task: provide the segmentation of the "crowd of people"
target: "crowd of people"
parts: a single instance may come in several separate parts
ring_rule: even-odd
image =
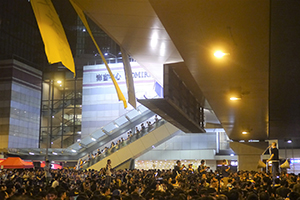
[[[197,170],[194,170],[189,166],[182,165],[179,160],[173,169],[159,170],[113,170],[111,166],[111,161],[108,160],[106,166],[99,170],[72,170],[68,169],[54,170],[49,170],[49,178],[45,169],[11,170],[2,170],[0,173],[0,200],[5,199],[14,200],[40,200],[57,199],[64,200],[68,199],[75,200],[107,200],[111,199],[136,200],[239,200],[279,200],[284,199],[297,200],[300,196],[300,175],[281,173],[274,183],[272,181],[272,175],[264,172],[250,171],[246,171],[232,172],[228,166],[223,166],[218,170],[212,172],[203,160]]]
[[[146,132],[150,132],[154,127],[155,123],[159,122],[159,118],[156,114],[154,117],[154,121],[152,124],[149,120],[144,123],[141,123],[140,128],[136,127],[134,132],[131,131],[131,130],[127,132],[127,138],[120,137],[122,138],[119,139],[111,142],[110,146],[107,146],[102,149],[97,149],[97,151],[90,154],[89,154],[83,158],[78,161],[78,168],[82,168],[84,164],[88,163],[93,160],[97,158],[102,158],[124,146],[129,143],[130,143],[143,136]]]

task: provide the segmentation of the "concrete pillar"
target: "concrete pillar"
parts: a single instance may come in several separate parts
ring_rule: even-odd
[[[261,156],[264,152],[264,150],[268,147],[268,143],[266,142],[259,142],[247,143],[235,142],[231,142],[230,145],[231,149],[237,154],[238,158],[238,170],[248,170],[248,171],[252,170],[257,171],[258,162],[261,158]]]

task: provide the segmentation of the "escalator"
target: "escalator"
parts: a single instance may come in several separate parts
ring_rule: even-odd
[[[73,144],[78,138],[74,138],[72,135],[76,132],[81,131],[81,123],[78,119],[73,117],[71,119],[68,115],[74,115],[75,109],[74,105],[78,104],[82,104],[82,94],[79,92],[74,92],[74,91],[65,95],[63,99],[53,99],[51,104],[48,105],[48,100],[43,100],[42,111],[42,116],[47,117],[52,116],[51,122],[46,123],[46,121],[42,119],[41,133],[40,139],[42,148],[46,148],[48,127],[49,126],[51,146],[52,148],[56,148],[67,147]],[[51,123],[50,127],[48,123]]]
[[[66,148],[49,148],[48,150],[49,160],[69,160],[76,161],[81,158],[94,152],[99,148],[103,148],[106,144],[110,144],[112,140],[113,141],[125,134],[130,130],[134,131],[135,127],[139,126],[142,123],[149,120],[150,118],[154,118],[155,115],[156,114],[149,110],[145,107],[141,105],[136,110],[132,110],[120,117],[115,120],[84,137]],[[39,160],[43,160],[45,156],[46,148],[29,149],[26,148],[22,149],[9,149],[10,153],[16,153],[24,158],[31,157],[30,159]],[[58,136],[53,135],[56,142],[61,140],[60,134],[56,135]],[[66,136],[63,142],[67,142],[68,139],[72,139],[72,136],[68,138]],[[68,130],[67,125],[63,130]],[[61,129],[57,129],[57,132],[61,131]],[[69,121],[65,123],[68,125]],[[30,151],[30,157],[28,154]]]
[[[139,126],[142,123],[149,120],[149,119],[154,117],[155,113],[154,113],[143,106],[139,106],[136,110],[132,110],[120,117],[90,134],[81,139],[82,140],[68,147],[68,149],[78,152],[79,158],[81,158],[96,151],[99,148],[103,149],[105,145],[109,144],[119,138],[123,136],[125,138],[128,131],[134,132],[135,127]]]
[[[112,166],[117,166],[133,158],[139,157],[141,155],[161,144],[182,131],[171,124],[163,120],[161,120],[156,123],[152,125],[154,127],[149,127],[149,129],[142,130],[140,134],[132,136],[131,138],[112,148],[103,153],[87,162],[80,168],[85,169],[92,169],[99,170],[105,166],[108,159],[112,161]]]

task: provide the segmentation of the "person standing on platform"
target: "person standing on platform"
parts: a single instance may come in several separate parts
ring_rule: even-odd
[[[111,169],[112,171],[111,164],[111,160],[109,159],[108,158],[107,163],[105,168],[106,172],[105,170],[106,177],[105,182],[105,187],[109,188],[111,183],[111,176],[112,174]]]
[[[184,163],[181,167],[181,162],[182,161],[178,160],[176,161],[177,165],[176,164],[173,170],[173,176],[174,178],[178,176],[180,176],[180,175],[182,171],[185,167]]]
[[[218,193],[220,190],[220,181],[222,178],[222,180],[225,186],[226,184],[227,186],[228,182],[229,177],[228,179],[230,172],[230,165],[229,165],[227,160],[225,159],[223,159],[221,168],[220,169],[220,173],[221,174],[217,175],[216,179],[217,178],[219,182],[218,187]]]
[[[273,182],[275,181],[277,174],[278,176],[279,170],[279,152],[277,148],[276,142],[273,142],[271,146],[270,151],[271,156],[270,157],[267,161],[268,162],[272,161],[272,176]]]
[[[50,161],[47,159],[45,163],[44,169],[45,173],[46,185],[48,186],[51,182],[52,181],[51,166]]]
[[[227,160],[223,159],[225,160],[222,161],[221,172],[222,177],[228,177],[229,175],[230,166],[228,165]]]
[[[201,160],[201,163],[198,167],[198,173],[199,173],[201,174],[206,173],[209,168],[209,167],[205,165],[205,160]]]

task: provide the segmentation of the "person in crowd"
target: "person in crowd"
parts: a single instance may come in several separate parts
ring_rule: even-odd
[[[89,153],[88,155],[87,161],[88,163],[91,159],[91,155]]]
[[[151,132],[152,128],[153,128],[153,124],[149,121],[147,121],[147,131],[150,132]]]
[[[81,158],[79,161],[79,165],[82,166],[83,164],[83,160]]]
[[[110,187],[111,181],[112,171],[111,160],[109,159],[108,158],[107,163],[105,169],[105,177],[106,175],[105,183],[105,187],[108,187],[106,188]]]
[[[55,177],[53,182],[52,183],[51,187],[54,188],[58,187],[59,185],[58,177]]]
[[[230,165],[229,167],[228,163],[226,159],[223,159],[222,164],[220,171],[220,173],[222,176],[223,177],[228,177],[229,175]]]
[[[272,161],[272,174],[273,182],[274,182],[276,178],[279,173],[279,152],[277,148],[276,142],[272,142],[272,144],[270,148],[270,155],[271,155],[267,161],[268,162]]]
[[[130,130],[127,134],[127,141],[131,141],[132,136],[132,132]]]
[[[97,152],[97,156],[100,156],[101,155],[101,151],[98,147]]]
[[[198,167],[198,172],[201,174],[207,172],[207,171],[210,167],[205,165],[205,160],[201,160],[200,163],[200,165]]]
[[[187,171],[190,173],[194,173],[193,164],[189,164],[188,167]]]
[[[136,135],[137,134],[141,132],[140,131],[138,127],[136,125],[135,130]]]
[[[141,131],[145,131],[146,128],[143,122],[141,125]]]
[[[111,147],[109,148],[111,148],[115,147],[115,143],[113,142],[111,142]]]
[[[154,118],[155,122],[156,124],[159,120],[157,115],[156,114]]]
[[[177,159],[176,164],[174,167],[173,172],[173,176],[174,178],[178,176],[181,176],[179,175],[183,172],[182,171],[185,167],[184,163],[183,165],[181,165],[181,161],[179,159],[178,161]]]
[[[44,169],[38,169],[0,170],[0,199],[7,199],[11,200],[18,199],[34,200],[63,199],[85,199],[89,200],[100,199],[119,199],[174,200],[180,199],[203,200],[271,200],[278,199],[295,200],[299,198],[300,192],[297,188],[300,181],[299,175],[282,173],[276,180],[276,185],[272,185],[272,175],[264,172],[250,171],[239,171],[235,173],[229,173],[227,184],[225,184],[224,178],[218,179],[218,171],[208,171],[202,174],[197,172],[190,173],[178,162],[174,170],[180,170],[180,175],[173,179],[173,174],[172,169],[158,170],[154,169],[144,170],[139,170],[135,169],[129,170],[118,170],[114,172],[116,178],[112,178],[109,186],[106,185],[106,168],[99,170],[76,170],[72,169],[50,170],[53,179],[58,181],[59,185],[54,188],[52,185],[46,185],[46,179],[40,176]],[[39,181],[36,177],[41,177]]]
[[[108,150],[108,147],[106,147],[103,149],[103,153],[106,154]]]
[[[51,172],[50,174],[51,166],[50,162],[48,159],[45,161],[45,165],[44,169],[45,175],[44,174],[46,181],[47,186],[51,181],[52,177]]]

